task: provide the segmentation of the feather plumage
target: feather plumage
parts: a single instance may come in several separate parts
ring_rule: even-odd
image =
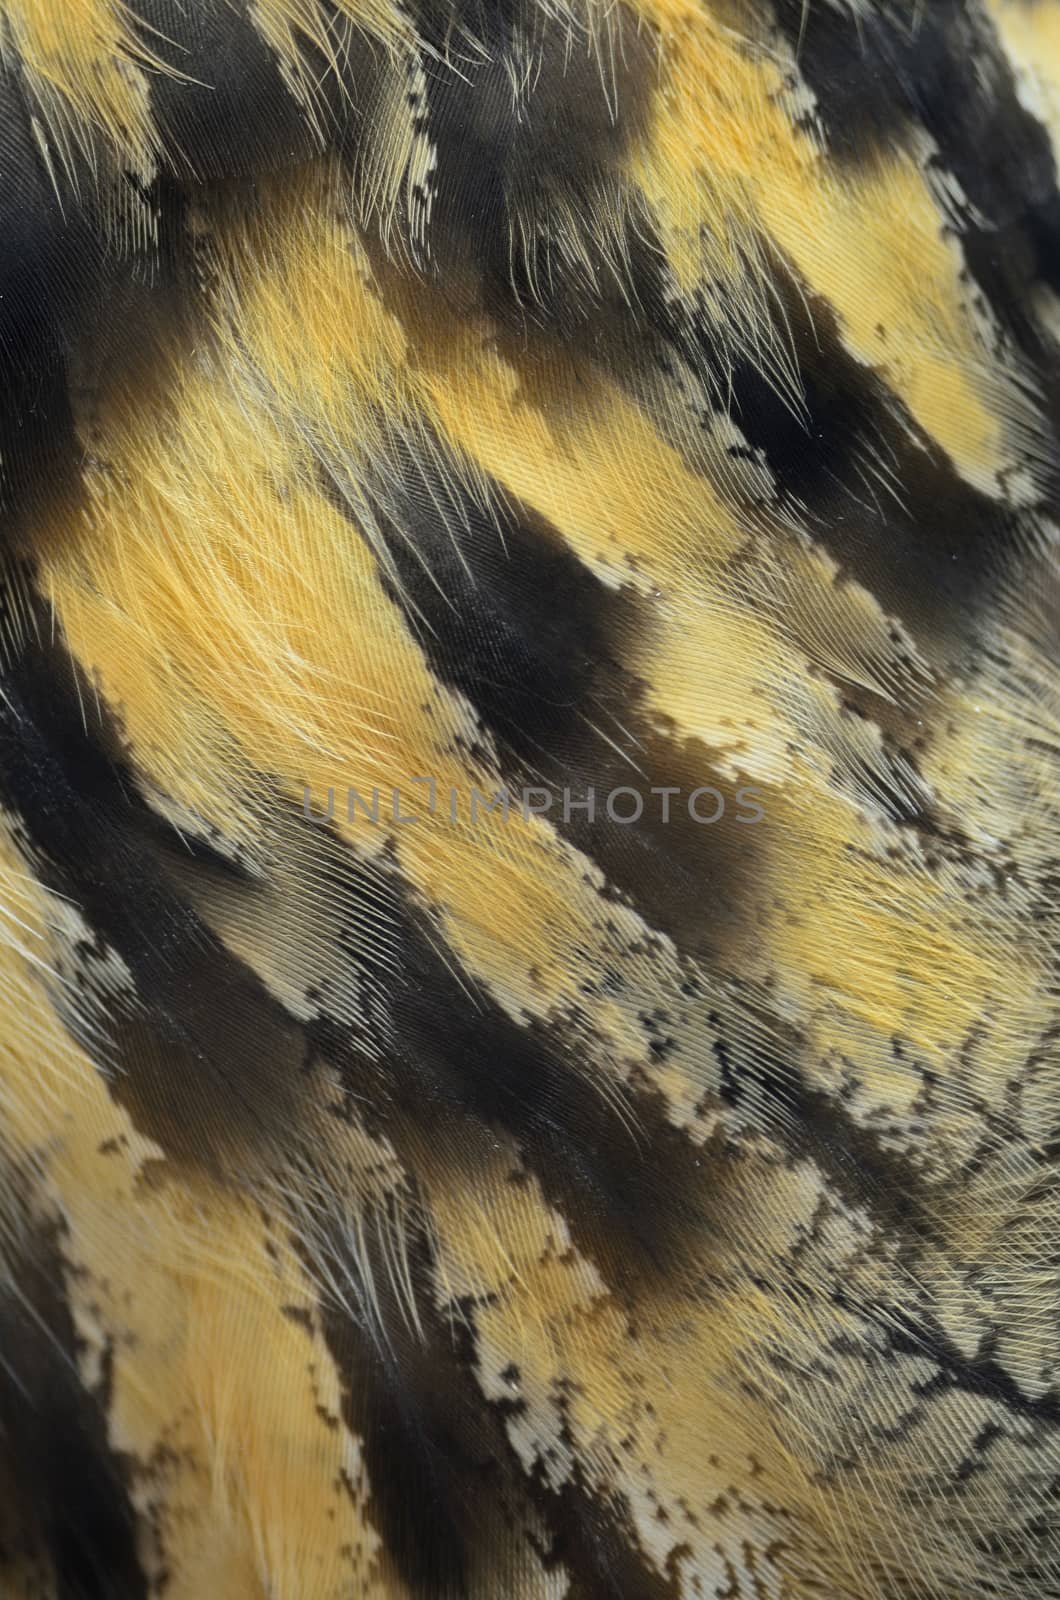
[[[0,0],[0,1001],[0,1571],[4,1595],[239,1600],[572,1600],[758,1596],[779,1600],[1020,1600],[1060,1594],[1057,792],[1060,3],[1031,0]]]

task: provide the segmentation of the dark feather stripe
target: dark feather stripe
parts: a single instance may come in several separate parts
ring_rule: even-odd
[[[284,83],[278,62],[250,16],[247,0],[197,0],[191,5],[175,0],[133,0],[128,9],[144,46],[169,69],[150,73],[150,103],[168,171],[175,176],[200,182],[263,171],[311,156],[318,146],[306,117]],[[346,116],[344,94],[318,61],[307,60],[307,67],[320,80],[322,97],[336,129]]]
[[[736,822],[738,784],[720,779],[706,747],[665,734],[645,704],[645,687],[621,663],[655,624],[633,589],[611,590],[576,557],[556,531],[497,487],[489,510],[460,487],[456,470],[441,470],[421,454],[405,459],[399,499],[382,521],[394,577],[383,574],[438,678],[470,701],[500,751],[501,777],[514,796],[535,787],[552,793],[548,818],[559,834],[597,863],[612,887],[656,929],[674,938],[683,953],[725,963],[725,946],[753,892],[756,853],[753,826]],[[700,826],[688,815],[688,796],[712,784],[725,800],[726,813],[715,826]],[[631,791],[614,799],[614,816],[627,818],[640,806],[644,814],[629,827],[608,814],[609,797],[620,789]],[[665,821],[663,800],[653,789],[680,789]],[[705,814],[717,807],[716,795],[702,800]],[[479,601],[489,595],[488,616]]]
[[[369,1040],[382,1043],[381,1055],[358,1048],[357,1035],[325,1013],[307,1028],[315,1051],[335,1069],[357,1105],[364,1106],[368,1129],[385,1135],[412,1169],[425,1128],[434,1128],[435,1137],[462,1141],[461,1127],[470,1116],[509,1135],[589,1256],[595,1256],[618,1293],[639,1274],[673,1270],[687,1254],[689,1242],[704,1222],[707,1203],[695,1150],[653,1105],[651,1092],[638,1093],[625,1116],[605,1095],[589,1061],[580,1060],[577,1020],[550,1028],[515,1021],[449,951],[438,950],[439,937],[395,877],[388,886],[375,880],[364,888],[391,934],[386,960],[374,971],[371,952],[351,946],[350,957],[374,979],[366,988],[375,998],[364,1027]],[[654,1160],[647,1158],[648,1138],[631,1131],[630,1116],[668,1153],[668,1182],[659,1184]],[[356,905],[356,868],[341,866],[346,902]]]
[[[151,382],[163,330],[191,317],[197,294],[193,242],[187,227],[187,196],[169,172],[159,171],[148,183],[127,170],[112,180],[98,151],[101,171],[95,171],[86,151],[75,144],[61,153],[48,138],[17,58],[0,65],[0,228],[7,243],[0,268],[0,507],[5,545],[28,557],[80,512],[81,467],[94,446],[95,409],[101,394],[125,381]]]
[[[968,267],[1001,323],[1047,387],[1055,417],[1060,353],[1028,316],[1030,293],[1037,283],[1056,289],[1060,270],[1060,203],[1055,160],[1047,131],[1019,99],[1011,67],[986,19],[960,0],[935,0],[928,6],[883,5],[855,17],[842,6],[779,0],[776,11],[787,38],[798,47],[799,69],[813,90],[830,152],[840,160],[868,161],[922,127],[936,144],[938,168],[955,178],[965,199],[957,218]]]
[[[878,600],[885,612],[901,621],[925,656],[943,670],[959,661],[975,637],[977,612],[991,606],[1006,570],[1030,547],[1030,529],[1019,513],[966,484],[939,446],[918,428],[905,407],[876,372],[856,360],[843,346],[834,310],[819,297],[808,295],[790,267],[774,258],[773,281],[779,307],[777,333],[791,342],[802,391],[797,410],[748,362],[737,363],[732,380],[732,413],[752,448],[762,450],[784,501],[801,510],[809,533]],[[701,330],[699,358],[710,360],[709,334]]]
[[[129,1469],[108,1442],[106,1367],[98,1391],[83,1384],[78,1367],[79,1342],[65,1291],[61,1225],[31,1212],[32,1175],[9,1170],[4,1173],[6,1195],[20,1195],[25,1212],[15,1233],[6,1236],[0,1249],[0,1427],[0,1539],[39,1564],[43,1593],[54,1593],[57,1600],[147,1600],[148,1582],[137,1553],[135,1515],[130,1497]]]
[[[79,206],[66,216],[32,133],[19,66],[6,61],[0,65],[0,159],[4,178],[0,188],[0,227],[5,243],[0,271],[0,434],[0,499],[7,541],[45,499],[61,498],[60,486],[71,479],[76,457],[65,351],[66,338],[98,292],[103,270],[103,245]]]
[[[449,1320],[434,1306],[432,1249],[425,1229],[408,1223],[407,1253],[417,1296],[417,1327],[395,1296],[392,1278],[374,1240],[356,1260],[342,1243],[336,1240],[334,1270],[341,1280],[363,1286],[369,1273],[374,1284],[370,1296],[362,1286],[360,1323],[339,1306],[324,1304],[320,1310],[321,1326],[342,1378],[344,1419],[362,1441],[372,1489],[372,1507],[390,1562],[413,1593],[434,1593],[442,1600],[456,1600],[486,1582],[514,1593],[510,1564],[525,1572],[547,1560],[547,1527],[536,1512],[531,1484],[525,1479],[505,1436],[501,1408],[484,1405],[469,1366],[468,1333],[458,1328],[471,1314],[470,1306],[452,1307]],[[486,1580],[483,1559],[495,1574]]]
[[[1056,179],[1045,133],[1018,101],[1009,65],[1000,52],[992,29],[978,9],[959,0],[935,0],[929,7],[893,0],[868,8],[826,3],[804,7],[801,0],[776,0],[776,14],[784,34],[796,49],[799,68],[814,93],[829,148],[840,157],[864,161],[907,141],[915,128],[925,128],[936,143],[943,166],[955,175],[970,203],[1001,226],[1050,194]]]
[[[579,1600],[669,1600],[675,1591],[645,1560],[620,1497],[603,1496],[588,1488],[577,1471],[561,1489],[550,1488],[539,1471],[528,1477],[505,1433],[506,1423],[525,1408],[522,1399],[486,1401],[476,1375],[475,1299],[472,1295],[439,1311],[431,1282],[436,1270],[429,1236],[423,1228],[412,1228],[407,1248],[417,1294],[418,1327],[394,1297],[393,1278],[371,1244],[368,1259],[355,1259],[337,1242],[334,1269],[343,1281],[364,1282],[367,1267],[374,1285],[371,1312],[363,1294],[360,1325],[338,1306],[322,1304],[320,1322],[343,1379],[343,1413],[348,1426],[362,1439],[373,1490],[372,1507],[394,1564],[413,1592],[457,1600],[483,1584],[482,1557],[497,1561],[497,1593],[519,1593],[512,1569],[562,1571]]]
[[[113,1094],[128,1105],[135,1122],[175,1158],[205,1164],[222,1182],[242,1139],[279,1150],[296,1124],[304,1043],[297,1028],[249,970],[232,957],[170,885],[148,846],[156,828],[123,761],[118,733],[58,641],[54,646],[32,646],[4,673],[0,710],[0,798],[21,824],[31,864],[43,883],[78,906],[102,951],[114,950],[133,976],[136,999],[110,1005],[107,1043],[118,1070],[107,1075]]]
[[[396,1304],[389,1273],[375,1250],[366,1262],[352,1257],[341,1243],[335,1243],[335,1271],[340,1281],[363,1286],[352,1298],[361,1325],[340,1306],[321,1306],[322,1329],[343,1380],[343,1417],[353,1433],[362,1440],[372,1489],[372,1510],[390,1559],[414,1593],[431,1589],[444,1600],[467,1592],[469,1548],[479,1543],[488,1551],[504,1543],[503,1515],[498,1500],[498,1463],[504,1460],[503,1442],[467,1392],[466,1377],[453,1360],[447,1329],[428,1340],[408,1324],[408,1310]],[[412,1242],[410,1252],[415,1284],[422,1290],[429,1273],[428,1245],[422,1231]],[[372,1273],[375,1308],[369,1311],[365,1274]],[[429,1317],[429,1298],[419,1295]],[[487,1439],[474,1439],[484,1429]]]
[[[614,194],[626,187],[620,170],[624,154],[640,135],[653,64],[648,41],[620,4],[606,25],[621,37],[621,46],[594,43],[588,31],[528,4],[452,4],[447,0],[420,0],[415,12],[425,46],[423,57],[427,90],[420,123],[435,152],[435,168],[429,180],[431,272],[459,295],[466,272],[488,306],[506,320],[539,316],[540,295],[576,303],[597,298],[599,290],[572,258],[575,237],[597,210],[596,196],[610,183]],[[536,62],[533,84],[526,80],[526,61]]]

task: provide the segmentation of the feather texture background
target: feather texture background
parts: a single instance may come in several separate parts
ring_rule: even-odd
[[[743,1597],[908,1600],[1060,1596],[1057,509],[1060,376],[1060,4],[1031,0],[0,0],[0,498],[0,1589],[5,1596],[263,1600]],[[760,819],[696,820],[688,794],[752,792]],[[532,788],[543,802],[469,815],[468,796]]]

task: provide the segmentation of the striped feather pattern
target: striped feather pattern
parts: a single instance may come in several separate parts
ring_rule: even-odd
[[[0,1593],[25,1600],[1029,1600],[1060,1595],[1060,871],[1057,512],[1060,501],[1060,4],[1055,0],[0,0]]]

